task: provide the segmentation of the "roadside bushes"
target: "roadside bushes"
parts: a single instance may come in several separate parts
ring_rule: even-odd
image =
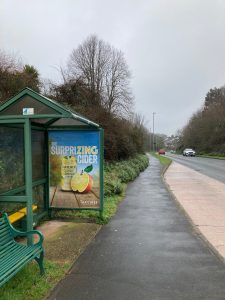
[[[191,147],[195,149],[197,154],[217,156],[225,156],[225,137],[224,133],[225,129],[225,86],[218,88],[210,89],[206,95],[204,103],[202,107],[194,113],[184,128],[180,131],[180,135],[178,145],[178,149],[182,149]]]
[[[123,190],[123,186],[120,179],[117,177],[115,173],[111,172],[107,172],[105,173],[104,184],[104,195],[110,196],[115,194],[116,195],[121,194]]]
[[[206,156],[204,157],[208,156],[209,157],[220,158],[224,159],[225,157],[225,150],[223,153],[219,152],[209,152],[209,153],[202,151],[201,151],[196,154],[199,156]]]
[[[110,196],[114,194],[121,194],[123,190],[123,184],[127,183],[134,180],[139,174],[141,172],[147,167],[149,163],[149,158],[145,155],[137,155],[136,157],[131,159],[119,162],[110,163],[106,163],[105,168],[104,191],[105,196]]]
[[[116,213],[118,205],[122,200],[124,196],[125,189],[128,182],[134,180],[149,164],[149,159],[146,155],[140,154],[131,159],[127,160],[120,161],[114,162],[105,162],[104,169],[104,209],[103,214],[101,218],[99,216],[99,212],[94,210],[72,211],[70,210],[56,211],[52,213],[55,218],[73,218],[88,219],[94,221],[99,224],[104,224],[108,222],[112,216]]]

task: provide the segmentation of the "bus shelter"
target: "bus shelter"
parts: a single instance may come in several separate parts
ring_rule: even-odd
[[[0,107],[0,211],[13,212],[26,212],[26,230],[32,230],[36,222],[50,211],[56,209],[72,209],[76,210],[87,209],[96,210],[102,213],[103,209],[103,130],[100,126],[57,102],[35,92],[29,88],[25,88],[18,94],[4,103]]]

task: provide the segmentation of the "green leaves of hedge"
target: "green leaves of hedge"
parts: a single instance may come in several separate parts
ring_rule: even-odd
[[[115,194],[121,194],[123,190],[123,183],[127,183],[134,180],[148,165],[149,164],[149,160],[147,156],[145,155],[139,155],[135,157],[135,158],[124,161],[107,164],[105,166],[104,187],[104,191],[106,196],[111,196]]]

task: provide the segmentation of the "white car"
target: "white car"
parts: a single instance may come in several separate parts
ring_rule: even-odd
[[[194,150],[190,148],[186,148],[183,152],[183,156],[195,156],[195,154],[196,154]]]

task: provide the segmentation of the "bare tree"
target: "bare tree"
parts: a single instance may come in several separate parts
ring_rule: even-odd
[[[68,62],[68,68],[69,80],[76,80],[83,81],[90,92],[91,100],[94,104],[98,104],[104,106],[108,112],[123,116],[125,114],[132,108],[133,100],[129,86],[130,73],[124,57],[123,52],[119,51],[94,35],[89,36],[77,49],[73,50]]]
[[[3,73],[12,73],[20,71],[22,71],[22,63],[20,58],[16,57],[16,55],[10,54],[0,49],[0,72]]]
[[[118,114],[122,116],[130,112],[133,104],[133,99],[132,94],[130,88],[130,73],[126,62],[124,56],[122,52],[115,49],[111,48],[110,56],[107,71],[105,77],[105,92],[106,94],[104,99],[105,101],[105,106],[108,112]]]
[[[103,79],[106,72],[106,67],[108,62],[108,58],[109,46],[101,40],[99,40],[94,34],[85,40],[83,44],[79,45],[77,49],[73,50],[68,62],[68,72],[70,79],[78,80],[82,80],[90,90],[92,95],[92,101],[96,102],[96,104],[101,104],[101,97],[103,85]]]

